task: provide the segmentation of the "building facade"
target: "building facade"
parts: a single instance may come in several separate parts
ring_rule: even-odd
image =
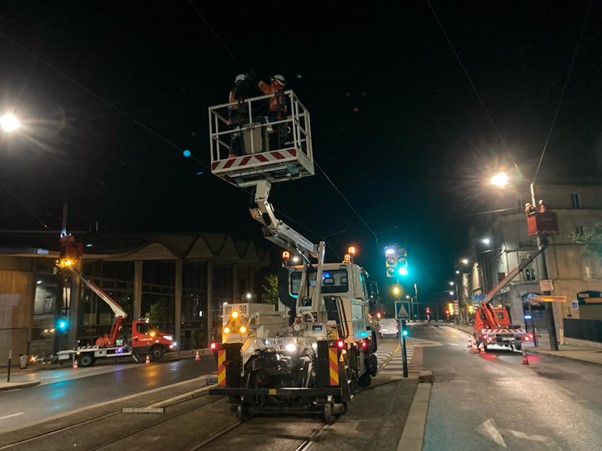
[[[583,328],[587,322],[602,320],[602,303],[587,302],[586,299],[602,298],[602,266],[598,257],[585,255],[583,245],[575,243],[573,236],[582,232],[597,223],[602,223],[602,180],[581,180],[577,183],[563,182],[542,182],[535,186],[537,200],[543,200],[558,217],[559,233],[548,237],[548,246],[545,252],[548,276],[553,285],[552,296],[566,296],[567,302],[553,302],[553,306],[558,340],[565,343],[574,333],[564,329],[579,329],[579,319]],[[487,292],[501,279],[537,250],[537,237],[528,234],[527,221],[524,209],[526,203],[531,201],[527,186],[523,196],[513,195],[514,208],[508,209],[508,197],[493,205],[490,211],[496,211],[477,224],[471,233],[472,271],[465,276],[467,297],[473,293]],[[509,309],[514,322],[526,325],[524,317],[532,296],[543,292],[540,282],[542,278],[542,258],[537,256],[495,299]],[[485,237],[490,242],[484,245]]]
[[[226,234],[179,235],[157,234],[141,236],[80,236],[85,247],[81,270],[84,275],[102,288],[127,312],[129,320],[145,317],[174,333],[180,350],[204,348],[217,336],[221,321],[221,305],[225,302],[240,302],[243,297],[261,298],[262,283],[269,272],[269,256],[267,250],[247,241],[237,240]],[[110,329],[114,315],[109,307],[90,290],[73,278],[67,280],[56,272],[55,263],[59,255],[59,241],[56,236],[44,237],[25,234],[2,237],[5,245],[0,248],[0,354],[48,356],[60,349],[91,342]],[[66,318],[67,325],[64,331],[57,329],[57,318]],[[7,361],[0,358],[0,366]]]

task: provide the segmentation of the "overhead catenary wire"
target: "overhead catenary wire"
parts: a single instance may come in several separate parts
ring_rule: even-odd
[[[39,56],[35,53],[0,31],[0,36],[14,46],[22,51],[65,79],[72,83],[92,96],[102,103],[125,117],[137,125],[165,143],[181,152],[183,149],[159,133],[149,127],[113,103],[103,97],[87,86],[81,83],[71,76]],[[316,165],[331,185],[353,212],[361,221],[370,232],[376,239],[376,234],[374,231],[345,197],[337,186],[321,167],[316,163]],[[230,50],[191,0],[189,3],[213,34],[236,64],[240,67],[242,67],[239,61]],[[191,159],[207,169],[210,169],[208,165],[196,158],[191,156]],[[10,193],[14,198],[14,194]],[[46,228],[48,227],[42,222]],[[308,230],[311,229],[304,227]]]
[[[164,136],[155,131],[132,116],[113,103],[104,98],[88,87],[79,82],[69,75],[40,57],[32,51],[28,49],[5,34],[0,31],[0,36],[7,41],[44,65],[48,68],[67,80],[74,84],[104,104],[125,117],[157,138],[181,152],[184,150]],[[193,160],[205,168],[209,169],[208,165],[194,157],[190,156]]]
[[[471,87],[486,115],[488,119],[495,131],[499,139],[510,158],[513,164],[519,173],[521,173],[520,169],[517,164],[512,153],[508,147],[506,142],[486,105],[463,62],[455,48],[449,36],[429,0],[425,0],[434,18],[447,42],[451,49]]]
[[[363,218],[351,204],[332,180],[314,159],[314,163],[327,180],[348,206],[375,238],[377,241],[377,236],[373,229],[369,226]],[[205,18],[201,12],[194,4],[192,0],[189,1],[191,6],[203,21],[233,60],[237,64],[240,69],[242,66],[232,52]],[[305,227],[307,230],[311,230],[309,228]]]
[[[583,38],[585,30],[589,17],[593,1],[591,0],[590,1],[580,33],[567,74],[557,106],[542,150],[534,176],[532,182],[534,184],[536,180],[546,152],[548,144],[556,122],[567,88],[570,79],[575,65],[576,60]]]

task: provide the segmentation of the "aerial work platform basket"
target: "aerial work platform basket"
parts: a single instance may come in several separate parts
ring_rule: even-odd
[[[230,183],[240,187],[254,186],[259,179],[274,183],[314,175],[314,167],[309,113],[291,89],[279,94],[279,103],[286,105],[286,112],[278,114],[269,110],[269,104],[274,95],[268,95],[251,98],[238,102],[221,104],[209,108],[209,128],[210,134],[211,168],[212,173]],[[236,124],[229,123],[229,108],[235,108],[237,119]],[[234,144],[241,155],[235,156]]]

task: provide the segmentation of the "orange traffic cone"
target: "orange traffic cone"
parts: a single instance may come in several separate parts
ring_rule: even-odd
[[[528,355],[527,355],[525,347],[523,347],[523,357],[522,364],[525,365],[529,365]]]
[[[148,353],[146,356],[146,358],[145,365],[149,365],[150,363],[150,357]]]
[[[479,353],[480,351],[478,347],[477,346],[476,341],[474,337],[471,337],[471,347],[470,352],[473,353]]]
[[[474,339],[473,337],[469,337],[468,339],[467,348],[470,349],[472,348],[472,343]]]
[[[78,361],[77,357],[74,356],[73,361],[73,369],[76,370],[78,369]]]
[[[199,361],[201,360],[200,357],[199,352],[200,351],[196,350],[195,359],[195,361]]]
[[[478,348],[479,352],[483,352],[484,350],[484,343],[482,342],[481,341]]]

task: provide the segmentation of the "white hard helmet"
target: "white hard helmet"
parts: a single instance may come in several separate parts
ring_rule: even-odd
[[[274,81],[281,85],[283,88],[286,84],[286,81],[284,76],[280,74],[277,74],[270,78],[273,83]]]
[[[247,79],[248,79],[248,76],[246,74],[240,73],[242,74],[237,75],[235,79],[235,83],[238,83]]]

